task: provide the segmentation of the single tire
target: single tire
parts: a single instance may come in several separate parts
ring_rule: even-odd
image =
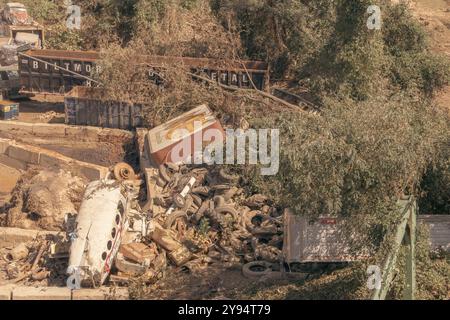
[[[232,186],[225,184],[218,184],[211,187],[211,189],[215,191],[224,192],[225,192],[231,189],[232,187]]]
[[[194,216],[195,220],[195,223],[199,223],[200,221],[203,217],[210,207],[210,200],[205,200],[202,204],[199,209],[195,214]]]
[[[225,172],[225,169],[221,169],[219,172],[219,175],[222,179],[223,180],[230,183],[237,183],[239,181],[240,177],[241,176],[229,174]]]
[[[169,175],[168,171],[165,165],[163,164],[159,166],[159,170],[160,176],[165,182],[170,183],[172,179],[171,178]]]
[[[183,208],[186,204],[186,199],[181,196],[180,194],[176,194],[173,198],[173,202],[176,206],[176,207],[180,209]]]
[[[181,171],[180,170],[180,166],[176,164],[172,163],[166,163],[166,166],[171,170],[175,172]]]
[[[198,206],[198,207],[202,207],[201,206],[203,202],[203,201],[200,196],[199,196],[195,194],[191,194],[192,199],[193,197],[194,204]]]
[[[225,200],[227,202],[228,202],[238,193],[239,189],[235,187],[234,187],[229,190],[225,192],[224,193],[222,196]]]
[[[272,263],[271,263],[264,261],[253,261],[255,262],[251,262],[244,265],[242,271],[244,276],[248,278],[257,278],[262,277],[268,275],[272,273]]]
[[[215,210],[214,210],[217,215],[223,215],[228,214],[232,215],[234,221],[237,221],[238,217],[238,214],[235,208],[231,206],[225,206],[227,205],[216,208]]]
[[[224,198],[221,196],[215,196],[213,199],[215,207],[221,207],[225,206],[226,202]]]
[[[156,180],[156,183],[159,187],[164,188],[167,184],[167,182],[160,176],[158,176]]]
[[[129,165],[126,163],[119,163],[115,165],[113,170],[114,176],[118,181],[131,180],[136,180],[136,175],[133,168]]]
[[[192,189],[192,193],[198,195],[206,197],[208,197],[210,193],[210,189],[207,187],[197,187]]]
[[[171,228],[177,219],[181,218],[185,218],[187,222],[188,218],[186,212],[182,211],[175,211],[166,218],[166,220],[164,224],[164,228],[169,229]]]
[[[255,220],[261,220],[261,223],[269,219],[268,218],[268,217],[257,210],[253,210],[253,211],[245,211],[242,218],[243,224],[249,232],[253,232],[254,229],[258,227],[259,226],[254,223]]]

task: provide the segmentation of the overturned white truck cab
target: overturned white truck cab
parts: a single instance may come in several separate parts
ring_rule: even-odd
[[[85,192],[81,206],[73,228],[73,232],[70,234],[71,242],[69,264],[67,271],[68,276],[67,286],[72,289],[79,289],[82,287],[94,287],[101,286],[105,281],[110,273],[112,265],[119,249],[124,231],[127,229],[128,225],[127,215],[130,208],[130,200],[127,196],[121,183],[114,180],[104,180],[93,182],[89,184]]]

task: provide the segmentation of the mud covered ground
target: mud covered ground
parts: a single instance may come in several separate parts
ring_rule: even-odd
[[[38,146],[48,150],[54,151],[73,159],[102,166],[109,167],[121,162],[128,160],[127,154],[126,150],[127,146],[116,145],[111,143],[99,143],[85,142],[71,143],[65,142],[67,143],[60,143],[56,144],[52,143],[40,143]]]
[[[30,99],[19,99],[19,108],[20,112],[18,121],[29,123],[65,123],[65,118],[64,103],[62,98],[58,98],[49,96],[37,96]]]
[[[110,141],[98,143],[80,140],[81,141],[73,141],[51,138],[37,138],[33,136],[22,133],[16,134],[0,134],[0,138],[13,139],[22,143],[35,145],[50,150],[57,152],[65,156],[81,161],[108,167],[124,161],[136,166],[137,162],[136,155],[133,154],[134,146],[122,141]],[[64,107],[64,102],[63,98],[49,95],[45,96],[40,95],[29,99],[23,99],[19,100],[20,106],[20,113],[18,121],[28,123],[39,123],[64,124],[65,120]]]
[[[10,195],[18,180],[20,176],[20,172],[12,168],[4,166],[5,165],[0,164],[0,207],[6,202],[10,199]]]

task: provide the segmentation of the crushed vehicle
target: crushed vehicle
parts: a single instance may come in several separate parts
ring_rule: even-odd
[[[68,286],[75,289],[88,286],[93,287],[97,287],[102,285],[110,273],[115,258],[119,249],[123,235],[128,226],[128,214],[131,204],[130,192],[126,186],[116,180],[103,180],[90,183],[86,190],[81,207],[69,233],[69,237],[71,242],[69,264],[67,271],[69,277],[67,281]]]

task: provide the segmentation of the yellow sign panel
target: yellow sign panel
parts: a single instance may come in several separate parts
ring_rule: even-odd
[[[198,122],[202,127],[207,121],[206,117],[203,113],[199,115],[189,115],[182,118],[181,118],[172,124],[166,135],[166,139],[171,140],[175,139],[174,138],[175,133],[180,130],[186,130],[191,134],[195,133],[194,132],[195,122]]]

